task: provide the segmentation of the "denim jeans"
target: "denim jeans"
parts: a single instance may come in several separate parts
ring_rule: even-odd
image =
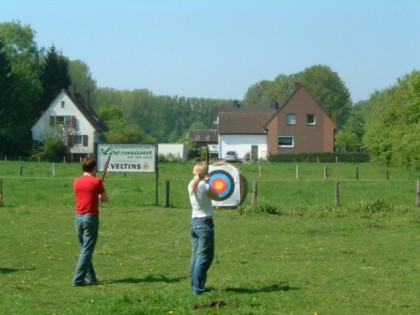
[[[205,220],[197,218],[193,218],[190,223],[189,228],[192,244],[192,255],[190,265],[190,279],[193,293],[201,293],[206,290],[205,285],[207,277],[207,273],[212,263],[214,256],[214,249],[215,245],[214,238],[214,225],[212,220]]]
[[[75,219],[75,225],[80,253],[73,279],[73,286],[91,284],[97,282],[96,274],[92,262],[93,255],[98,237],[99,223],[99,219],[92,215],[86,214],[84,215],[76,214]]]

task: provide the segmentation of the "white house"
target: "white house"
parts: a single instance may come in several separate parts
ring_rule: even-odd
[[[217,107],[214,122],[217,126],[219,151],[219,159],[224,159],[228,151],[236,151],[240,160],[244,160],[248,154],[251,160],[265,159],[268,157],[267,140],[267,130],[263,127],[266,123],[274,114],[279,108],[279,104],[274,100],[268,105],[248,105],[244,106],[235,101],[231,106],[223,105]]]
[[[73,158],[90,154],[95,154],[96,145],[101,142],[101,136],[103,132],[108,130],[104,123],[99,119],[92,109],[89,108],[89,94],[87,91],[85,99],[79,94],[75,92],[75,87],[71,85],[68,90],[63,89],[50,104],[47,109],[33,126],[31,130],[33,142],[41,142],[50,137],[58,134],[62,136],[64,141],[70,149],[70,152]]]

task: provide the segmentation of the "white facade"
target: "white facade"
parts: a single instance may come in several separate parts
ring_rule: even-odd
[[[166,157],[171,154],[174,158],[178,158],[182,160],[182,161],[186,161],[188,158],[188,149],[186,144],[181,144],[177,143],[173,144],[167,144],[159,143],[158,146],[158,155],[163,155]]]
[[[238,135],[228,134],[218,134],[219,145],[219,159],[224,159],[227,151],[235,151],[238,153],[239,159],[244,160],[245,156],[248,152],[251,157],[252,155],[252,149],[257,154],[256,159],[266,159],[268,154],[267,149],[267,135],[246,135],[242,134]]]
[[[93,154],[94,152],[95,144],[99,142],[99,134],[86,117],[82,113],[66,92],[63,89],[58,96],[54,99],[48,108],[39,119],[32,128],[32,139],[36,141],[42,141],[54,135],[59,134],[63,136],[63,140],[70,148],[70,153],[75,154]]]

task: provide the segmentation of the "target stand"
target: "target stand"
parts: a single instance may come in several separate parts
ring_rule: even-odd
[[[245,177],[243,176],[237,168],[232,165],[220,162],[218,162],[209,166],[209,182],[210,186],[218,192],[220,200],[218,201],[212,201],[212,205],[215,207],[236,207],[242,203],[245,199],[247,192],[247,185]]]

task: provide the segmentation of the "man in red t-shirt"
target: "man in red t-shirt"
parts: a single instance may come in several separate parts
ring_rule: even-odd
[[[73,286],[81,286],[94,284],[98,282],[92,262],[93,255],[98,237],[99,225],[99,201],[108,202],[108,197],[106,193],[101,179],[96,178],[96,167],[97,163],[93,156],[88,156],[84,158],[82,163],[83,175],[75,179],[73,185],[76,206],[75,215],[75,224],[80,253],[73,279]]]

